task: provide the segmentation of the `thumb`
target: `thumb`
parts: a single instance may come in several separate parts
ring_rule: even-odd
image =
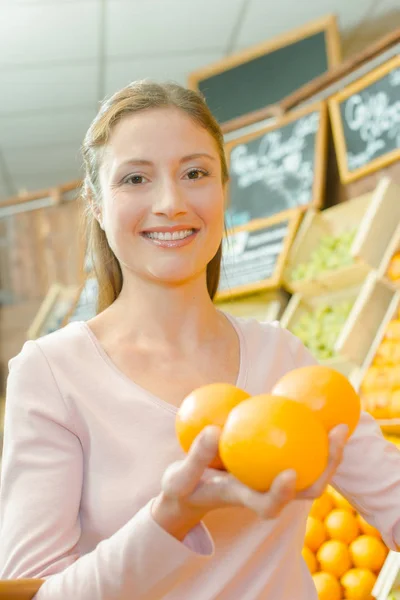
[[[204,472],[217,454],[220,435],[220,428],[216,426],[208,426],[196,437],[186,457],[182,460],[170,466],[165,473],[162,482],[162,487],[165,494],[180,497],[190,495],[196,488]]]

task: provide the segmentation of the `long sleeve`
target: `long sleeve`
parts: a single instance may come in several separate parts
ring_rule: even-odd
[[[374,526],[379,530],[385,542],[389,548],[396,550],[400,540],[394,541],[394,530],[400,519],[400,452],[395,446],[384,438],[378,424],[369,414],[362,412],[358,425],[346,445],[342,461],[332,481],[332,485]],[[317,363],[309,352],[297,338],[289,334],[289,341],[296,368]]]
[[[79,513],[82,489],[85,481],[82,445],[74,427],[73,412],[61,392],[48,362],[37,342],[27,342],[19,356],[11,361],[7,389],[2,473],[0,491],[0,577],[4,579],[28,577],[42,577],[46,579],[34,600],[64,600],[69,597],[78,600],[144,600],[162,598],[213,554],[213,543],[202,524],[191,531],[184,543],[180,543],[156,524],[151,515],[151,501],[110,537],[100,542],[94,550],[81,556],[79,550],[81,530]]]

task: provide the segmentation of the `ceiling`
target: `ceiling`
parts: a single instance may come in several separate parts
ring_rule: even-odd
[[[124,0],[0,0],[0,198],[61,184],[80,177],[80,144],[101,100],[132,80],[148,77],[158,80],[174,80],[185,85],[189,72],[243,49],[328,14],[337,14],[342,37],[344,55],[352,54],[376,38],[400,25],[400,0],[308,0],[307,4],[298,0]]]

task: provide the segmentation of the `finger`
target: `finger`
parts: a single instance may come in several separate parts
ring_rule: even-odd
[[[251,499],[248,507],[257,513],[261,518],[266,519],[276,518],[288,503],[296,497],[296,483],[297,475],[294,470],[288,470],[279,474],[274,480],[268,492],[264,494],[254,494]]]
[[[316,498],[320,496],[336,471],[342,459],[344,450],[348,437],[349,429],[347,425],[339,425],[332,429],[329,434],[329,455],[327,467],[319,479],[311,486],[298,494],[298,498]]]
[[[289,501],[295,497],[295,491],[296,473],[293,471],[287,471],[280,474],[274,481],[268,493],[261,493],[253,490],[242,483],[230,474],[219,472],[215,472],[205,479],[203,477],[203,485],[194,491],[190,498],[192,503],[206,507],[221,508],[225,506],[242,506],[250,509],[255,512],[261,517],[265,519],[275,517]]]
[[[183,460],[173,464],[166,471],[162,480],[162,489],[167,495],[180,497],[188,495],[192,493],[198,484],[205,470],[217,454],[220,434],[220,428],[213,426],[208,426],[200,433],[194,441],[187,455]]]

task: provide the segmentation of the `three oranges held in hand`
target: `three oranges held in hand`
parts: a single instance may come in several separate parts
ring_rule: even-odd
[[[176,434],[183,449],[186,453],[197,436],[207,425],[217,425],[222,429],[218,455],[210,466],[228,471],[244,484],[260,492],[268,491],[275,477],[285,470],[294,470],[296,474],[296,489],[300,491],[310,486],[320,477],[327,466],[329,454],[328,432],[338,424],[348,424],[350,436],[354,430],[360,417],[360,399],[347,378],[335,370],[322,366],[307,366],[290,371],[279,380],[270,394],[252,396],[232,385],[219,383],[204,386],[194,391],[185,398],[178,411],[176,419]]]

